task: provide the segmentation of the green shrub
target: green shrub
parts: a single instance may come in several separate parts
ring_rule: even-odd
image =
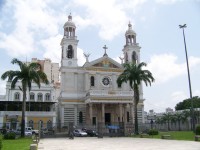
[[[196,128],[196,133],[195,131],[196,135],[200,135],[200,125],[197,125]]]
[[[11,133],[7,133],[4,135],[4,139],[15,139],[16,138],[16,134],[12,132]]]
[[[0,150],[2,150],[3,145],[2,144],[2,136],[0,134]]]
[[[154,129],[150,129],[148,132],[149,135],[158,135],[159,131],[158,133],[158,130]]]

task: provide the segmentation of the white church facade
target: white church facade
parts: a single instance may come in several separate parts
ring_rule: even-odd
[[[82,66],[78,66],[77,49],[78,43],[78,39],[76,35],[76,28],[75,24],[72,20],[72,16],[68,15],[68,21],[64,25],[64,34],[63,38],[61,42],[62,52],[60,72],[61,76],[60,95],[58,99],[59,106],[59,110],[58,119],[62,126],[67,126],[69,122],[73,122],[76,126],[88,125],[89,126],[96,126],[99,122],[108,125],[118,122],[130,123],[134,123],[134,103],[133,96],[134,92],[130,89],[129,84],[124,83],[121,87],[118,87],[117,82],[116,83],[118,77],[123,71],[123,59],[125,63],[129,63],[134,61],[136,63],[140,62],[140,47],[138,43],[136,43],[136,33],[132,30],[132,26],[129,22],[127,31],[125,33],[125,44],[122,51],[124,56],[121,64],[109,57],[106,51],[107,47],[105,45],[103,48],[105,51],[101,58],[99,58],[90,62],[88,59],[89,55],[85,54],[86,60],[85,64]],[[140,89],[140,100],[138,106],[138,120],[140,123],[144,122],[144,117],[143,90],[141,84]]]

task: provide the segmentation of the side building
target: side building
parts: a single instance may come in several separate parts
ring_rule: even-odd
[[[56,123],[56,109],[57,99],[60,92],[59,91],[59,85],[60,87],[59,78],[59,64],[57,63],[52,63],[50,59],[39,60],[35,58],[33,58],[31,62],[37,62],[41,64],[43,70],[47,75],[48,79],[51,83],[48,85],[43,84],[45,83],[41,83],[41,87],[39,89],[38,86],[34,83],[33,82],[32,87],[30,92],[27,91],[26,107],[26,111],[25,122],[27,127],[32,127],[36,130],[39,126],[39,123],[41,123],[42,128],[52,128]],[[13,130],[20,128],[21,121],[22,101],[22,97],[23,93],[22,92],[19,88],[20,85],[21,87],[21,82],[17,82],[16,87],[15,89],[11,89],[11,83],[7,81],[6,86],[6,95],[1,95],[0,98],[0,128],[15,129]]]

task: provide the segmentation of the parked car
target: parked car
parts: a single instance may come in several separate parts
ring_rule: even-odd
[[[25,134],[25,136],[32,136],[32,131],[27,131],[26,129]]]
[[[82,128],[82,131],[86,132],[88,136],[94,137],[92,136],[98,136],[98,133],[94,130],[90,129]]]
[[[18,130],[13,130],[9,132],[13,132],[17,135],[20,135],[21,133],[21,129],[16,129]],[[25,136],[32,136],[32,131],[25,130]]]
[[[80,129],[75,129],[73,132],[74,136],[83,137],[83,136],[87,136],[87,133],[83,131]]]
[[[94,136],[98,136],[98,133],[94,130],[86,130],[86,132],[88,135],[89,136],[93,137]]]
[[[31,127],[27,127],[26,126],[25,131],[29,131],[33,134],[39,134],[39,130],[33,130],[33,128]]]

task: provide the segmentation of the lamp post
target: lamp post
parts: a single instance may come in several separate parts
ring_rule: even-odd
[[[195,129],[194,114],[194,109],[193,104],[192,93],[191,84],[190,75],[189,66],[188,59],[187,50],[185,37],[184,28],[188,27],[186,25],[186,24],[182,25],[179,25],[179,28],[183,29],[183,36],[184,40],[185,52],[186,56],[187,70],[188,76],[189,88],[190,94],[191,104],[191,108],[192,116],[191,114],[192,122],[192,128],[193,132]]]

